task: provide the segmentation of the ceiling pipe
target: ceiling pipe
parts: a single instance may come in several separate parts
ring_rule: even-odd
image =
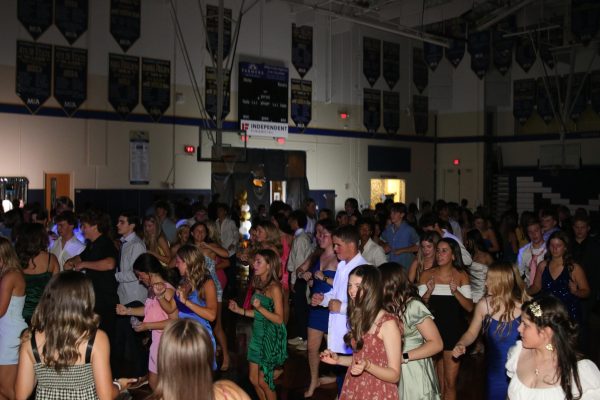
[[[405,27],[397,26],[390,24],[386,24],[379,21],[366,18],[358,18],[337,13],[320,7],[315,5],[308,4],[303,1],[285,0],[289,3],[307,7],[321,14],[327,15],[382,31],[429,43],[448,48],[450,47],[450,41],[446,38],[409,28]]]
[[[484,18],[477,23],[476,31],[480,32],[488,29],[507,17],[515,13],[524,7],[532,3],[537,0],[524,0],[522,1],[518,1],[515,5],[504,8],[499,9],[495,12],[491,13],[491,20],[489,16]],[[496,14],[495,16],[492,14]]]

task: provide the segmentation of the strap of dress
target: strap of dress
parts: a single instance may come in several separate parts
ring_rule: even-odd
[[[374,333],[376,335],[380,334],[379,333],[379,331],[383,323],[387,322],[389,320],[394,320],[394,318],[397,322],[397,317],[394,315],[386,312],[379,320],[376,324],[376,329]]]
[[[32,352],[34,356],[36,363],[41,363],[41,359],[38,351],[37,344],[35,337],[35,331],[32,331],[31,334],[31,341],[30,339],[31,344]]]
[[[52,253],[48,252],[48,256],[47,271],[45,272],[49,272],[50,271],[51,261],[51,254]]]
[[[93,347],[97,331],[97,330],[93,332],[88,341],[86,349],[85,362],[87,364],[89,364],[91,360],[91,354]]]

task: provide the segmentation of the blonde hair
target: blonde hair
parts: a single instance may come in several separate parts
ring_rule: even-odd
[[[158,353],[158,382],[156,390],[150,399],[171,400],[188,398],[193,399],[214,399],[212,376],[212,364],[214,357],[213,345],[209,335],[200,323],[192,319],[180,319],[169,322],[161,337]]]
[[[198,290],[199,294],[203,293],[202,289],[204,284],[207,280],[211,279],[209,270],[207,268],[204,254],[202,252],[197,246],[187,244],[189,245],[184,245],[177,251],[177,255],[187,265],[188,278],[194,290]]]
[[[216,222],[212,221],[208,220],[210,221],[206,221],[206,227],[208,231],[207,233],[207,237],[209,241],[218,245],[221,246],[221,241],[220,232],[217,226]]]
[[[503,309],[499,319],[499,323],[496,332],[501,333],[507,332],[509,326],[513,321],[514,310],[529,299],[525,289],[525,285],[520,276],[515,266],[509,263],[498,263],[491,264],[488,269],[486,283],[488,296],[491,296],[490,304],[491,308],[490,315],[495,315]]]
[[[277,253],[281,254],[283,249],[280,232],[276,226],[272,222],[268,221],[261,221],[257,224],[257,228],[260,227],[265,230],[267,237],[265,242],[259,243],[258,247],[263,249],[268,248],[275,248]]]
[[[161,227],[157,219],[154,215],[149,215],[143,218],[143,239],[146,246],[149,251],[157,251],[158,247],[158,242],[159,238],[162,233]],[[155,227],[154,231],[149,235],[146,231],[145,226],[146,222],[152,222]]]
[[[99,316],[94,312],[95,298],[92,282],[86,275],[73,271],[65,271],[59,274],[54,275],[46,287],[34,312],[32,318],[30,330],[23,331],[22,340],[29,340],[31,334],[36,331],[44,333],[45,337],[45,343],[42,350],[43,361],[49,367],[58,370],[75,364],[80,357],[79,348],[80,344],[89,339],[96,331],[99,325]]]
[[[13,246],[10,240],[5,237],[0,236],[0,279],[7,273],[13,270],[21,271],[20,262]]]

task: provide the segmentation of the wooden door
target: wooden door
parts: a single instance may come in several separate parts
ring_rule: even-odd
[[[45,208],[50,211],[54,205],[56,198],[63,196],[67,196],[71,198],[70,174],[58,173],[45,173],[45,184],[44,188],[45,192]]]

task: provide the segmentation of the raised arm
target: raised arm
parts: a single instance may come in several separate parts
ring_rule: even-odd
[[[453,357],[457,358],[461,356],[466,353],[466,348],[473,343],[474,343],[478,336],[481,331],[482,323],[487,311],[486,298],[482,298],[476,305],[475,312],[468,329],[461,337],[455,345],[453,352]]]

